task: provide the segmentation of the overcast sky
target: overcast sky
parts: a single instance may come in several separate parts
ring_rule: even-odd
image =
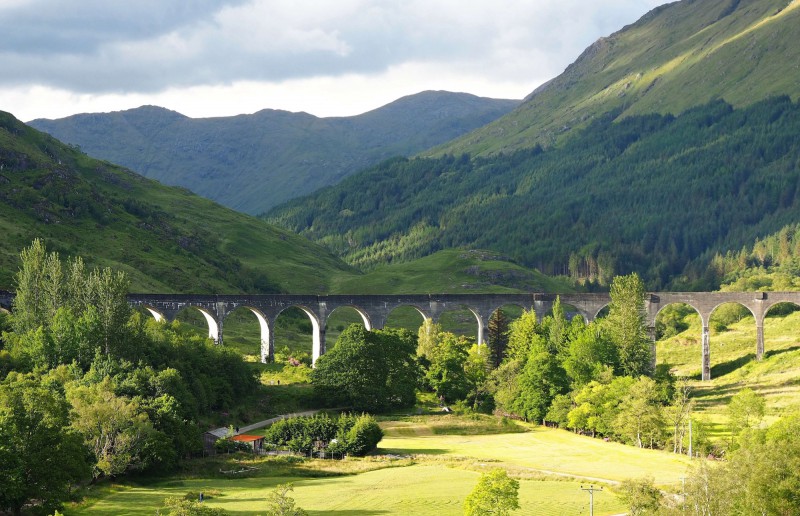
[[[10,0],[0,0],[0,108],[26,121],[39,117],[56,118],[83,112],[115,111],[153,103],[193,117],[227,116],[269,108],[303,111],[319,116],[354,115],[373,109],[403,96],[426,90],[460,91],[496,98],[522,98],[542,83],[560,73],[593,41],[635,21],[663,0]]]

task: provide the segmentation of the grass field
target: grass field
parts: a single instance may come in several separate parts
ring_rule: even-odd
[[[291,482],[294,486],[293,498],[310,514],[375,515],[435,514],[440,515],[461,514],[463,501],[477,481],[480,472],[500,466],[520,481],[520,514],[541,515],[588,514],[588,494],[580,489],[582,485],[602,486],[604,490],[595,494],[595,515],[619,514],[625,510],[614,492],[614,483],[635,476],[651,476],[662,486],[674,489],[686,473],[689,460],[665,452],[644,450],[580,436],[564,431],[511,422],[505,425],[516,432],[469,435],[474,430],[485,431],[492,418],[471,419],[453,415],[404,417],[382,422],[386,435],[375,457],[334,461],[275,458],[250,460],[246,457],[205,459],[194,463],[194,471],[185,473],[183,478],[174,478],[142,484],[133,483],[99,488],[84,505],[68,508],[66,514],[130,515],[153,514],[166,497],[205,492],[208,506],[219,507],[236,514],[258,514],[269,491],[280,483]],[[254,466],[257,470],[246,478],[228,478],[219,471],[238,468],[243,465]]]
[[[93,505],[77,512],[69,511],[65,514],[130,515],[153,515],[166,497],[201,491],[220,493],[205,501],[208,506],[222,508],[234,514],[258,514],[270,490],[280,483],[290,482],[295,486],[291,497],[311,515],[331,514],[340,515],[405,515],[416,514],[463,515],[463,501],[476,483],[479,475],[477,471],[434,465],[415,465],[406,467],[383,469],[355,475],[321,478],[306,478],[302,477],[276,478],[216,479],[212,481],[204,479],[180,481],[152,487],[135,486],[118,489]],[[521,509],[514,514],[547,515],[588,514],[589,496],[580,490],[580,484],[567,481],[521,479],[519,498]],[[617,514],[625,510],[614,494],[606,490],[595,494],[594,509],[597,515]]]

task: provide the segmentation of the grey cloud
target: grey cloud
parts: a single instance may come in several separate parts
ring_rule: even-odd
[[[137,0],[133,1],[99,0],[33,0],[16,7],[0,8],[0,25],[3,29],[3,36],[0,40],[0,52],[36,55],[47,53],[58,54],[82,54],[91,55],[108,42],[151,38],[204,19],[225,6],[241,4],[246,0]]]
[[[82,93],[155,92],[174,87],[226,84],[242,80],[269,81],[349,73],[376,73],[406,62],[430,62],[488,75],[505,74],[518,78],[558,72],[590,42],[633,21],[657,0],[610,0],[600,3],[577,0],[500,1],[467,3],[445,0],[410,0],[402,2],[351,0],[336,2],[313,2],[270,0],[194,0],[188,1],[140,0],[132,3],[103,0],[33,0],[17,8],[0,9],[0,26],[5,28],[0,43],[0,85],[40,84]]]

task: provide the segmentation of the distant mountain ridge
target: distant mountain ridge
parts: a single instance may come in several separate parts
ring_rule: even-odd
[[[487,99],[464,93],[429,91],[401,98],[383,107],[352,117],[319,118],[308,114],[265,109],[251,115],[195,119],[159,107],[147,106],[120,112],[78,115],[56,120],[39,119],[29,122],[30,126],[48,133],[62,141],[78,146],[89,155],[117,163],[165,184],[183,186],[198,194],[242,212],[259,214],[282,202],[332,184],[359,170],[393,156],[409,156],[452,139],[504,115],[519,104],[518,100]]]
[[[585,127],[595,118],[614,111],[619,119],[640,114],[678,114],[694,106],[721,99],[736,107],[744,107],[773,96],[788,95],[797,101],[800,92],[800,0],[685,0],[666,4],[656,8],[637,21],[606,37],[601,38],[589,47],[561,74],[533,92],[514,111],[485,126],[434,149],[424,155],[460,154],[485,155],[541,145],[545,147],[559,143],[572,134],[573,130]]]

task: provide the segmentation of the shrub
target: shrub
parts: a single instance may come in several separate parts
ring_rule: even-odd
[[[346,449],[347,453],[357,456],[363,456],[376,448],[383,436],[383,432],[373,417],[369,415],[361,415],[347,433],[346,438]]]

